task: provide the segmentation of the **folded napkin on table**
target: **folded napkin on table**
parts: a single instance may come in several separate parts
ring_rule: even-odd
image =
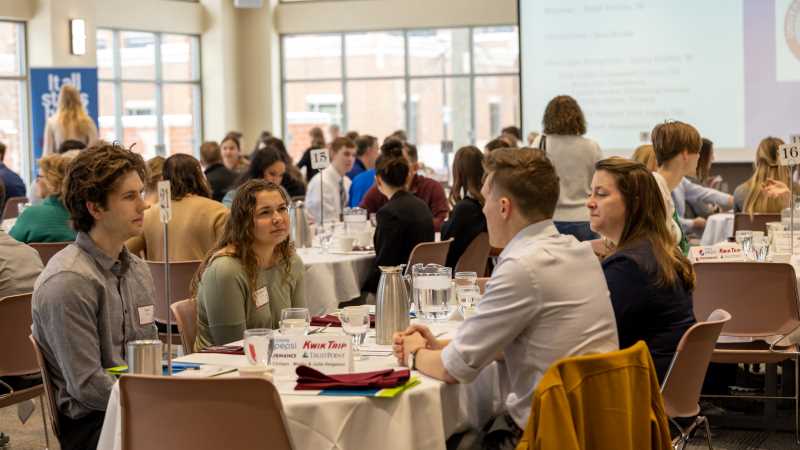
[[[316,316],[312,317],[311,322],[311,326],[325,326],[329,324],[333,327],[341,327],[341,323],[340,319],[335,315],[330,314],[323,316]],[[375,315],[370,313],[370,327],[373,328],[375,327]]]
[[[240,355],[244,355],[244,351],[243,346],[239,345],[225,345],[223,346],[210,346],[200,350],[199,353],[214,353],[225,354]]]
[[[409,380],[410,372],[408,369],[399,370],[389,369],[371,372],[344,374],[327,375],[307,366],[297,366],[296,371],[298,378],[295,390],[351,389],[358,388],[391,388],[405,384]]]

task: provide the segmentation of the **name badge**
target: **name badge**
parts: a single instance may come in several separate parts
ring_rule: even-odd
[[[256,308],[261,308],[269,303],[269,295],[266,287],[263,287],[255,292],[255,298]]]
[[[146,306],[142,306],[138,307],[139,325],[146,325],[154,323],[154,305],[148,305]]]
[[[352,340],[348,335],[314,335],[310,336],[300,335],[290,335],[275,333],[273,340],[274,348],[271,359],[271,365],[275,367],[277,372],[281,374],[294,373],[295,368],[300,365],[306,365],[327,374],[336,373],[353,373],[353,365]]]

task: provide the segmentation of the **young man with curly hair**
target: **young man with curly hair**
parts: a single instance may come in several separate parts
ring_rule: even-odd
[[[78,234],[75,241],[53,257],[36,282],[32,301],[33,335],[41,348],[53,383],[59,421],[60,443],[63,450],[96,448],[114,378],[106,372],[107,368],[126,364],[126,346],[128,342],[141,339],[156,339],[157,333],[153,318],[155,293],[152,277],[146,264],[127,250],[124,245],[126,240],[141,233],[144,213],[148,207],[142,196],[146,171],[144,162],[139,155],[115,145],[99,144],[84,151],[70,164],[64,185],[64,201]]]

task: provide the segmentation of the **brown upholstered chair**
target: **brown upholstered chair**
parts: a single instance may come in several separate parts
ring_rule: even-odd
[[[202,261],[182,261],[169,263],[171,283],[170,290],[170,294],[171,304],[191,297],[191,282]],[[165,262],[159,261],[147,261],[153,277],[155,286],[154,317],[157,322],[166,323],[169,309],[164,298],[165,292]]]
[[[39,368],[35,354],[30,345],[29,338],[32,323],[31,306],[31,292],[7,297],[0,299],[0,352],[0,377],[11,377],[39,374]],[[49,448],[49,440],[43,395],[44,389],[41,383],[22,389],[16,389],[0,380],[0,386],[9,392],[0,395],[0,409],[39,397],[46,440]]]
[[[12,197],[7,199],[3,209],[2,220],[10,219],[18,217],[19,214],[18,209],[18,205],[26,203],[29,201],[27,197]]]
[[[485,275],[490,250],[488,234],[486,231],[476,236],[468,246],[457,262],[453,273],[467,271],[474,272],[479,276]]]
[[[194,352],[194,345],[196,338],[196,331],[197,311],[196,300],[191,298],[173,303],[170,307],[175,317],[185,354],[189,354]]]
[[[59,436],[59,424],[57,410],[57,406],[55,400],[55,394],[52,382],[49,375],[45,359],[38,343],[31,334],[29,337],[38,365],[41,377],[42,377],[42,384],[44,389],[45,397],[48,403],[48,414],[54,435],[58,438]]]
[[[47,265],[48,261],[56,254],[72,242],[50,242],[46,243],[29,243],[28,245],[33,248],[38,252],[43,264]]]
[[[405,271],[409,274],[414,264],[436,264],[444,266],[446,263],[447,256],[453,237],[444,241],[436,242],[428,242],[417,244],[412,251],[409,257],[409,261]]]
[[[760,231],[766,233],[766,224],[770,222],[781,222],[781,214],[761,213],[748,214],[746,213],[736,213],[734,217],[734,228],[733,226],[734,233],[739,230],[745,230]]]
[[[126,375],[121,378],[119,384],[120,392],[122,448],[128,450],[148,450],[158,448],[203,450],[238,449],[291,450],[293,446],[287,427],[280,397],[274,385],[263,378],[188,378]]]

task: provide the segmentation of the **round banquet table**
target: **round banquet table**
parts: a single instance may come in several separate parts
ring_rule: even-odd
[[[316,391],[294,391],[294,381],[287,378],[276,378],[275,385],[279,392],[290,435],[296,449],[356,449],[379,448],[383,450],[444,449],[447,437],[471,427],[479,427],[502,410],[502,394],[498,386],[499,371],[503,369],[502,363],[494,363],[482,371],[476,380],[468,384],[448,384],[414,372],[422,380],[420,384],[393,398],[374,398],[354,396],[319,396]],[[118,384],[115,384],[110,397],[97,450],[121,450],[121,415]],[[190,354],[176,361],[235,367],[247,365],[246,357],[239,355],[209,354]],[[362,372],[398,366],[392,356],[370,356],[364,361],[355,361],[355,371]],[[450,336],[460,322],[448,322],[430,326],[435,333],[446,331]],[[370,349],[392,347],[374,345],[374,329],[373,336],[366,339]],[[340,329],[330,328],[324,333],[341,333]],[[237,373],[233,372],[220,377],[237,377]]]
[[[706,225],[701,240],[701,245],[705,245],[708,246],[727,241],[728,237],[733,236],[734,214],[732,213],[720,213],[712,215],[707,218]]]
[[[318,248],[303,248],[297,250],[297,254],[303,260],[305,267],[304,283],[306,302],[312,316],[322,315],[335,311],[340,303],[359,297],[361,293],[361,287],[366,280],[374,263],[374,252],[349,252],[344,254],[326,253]]]

